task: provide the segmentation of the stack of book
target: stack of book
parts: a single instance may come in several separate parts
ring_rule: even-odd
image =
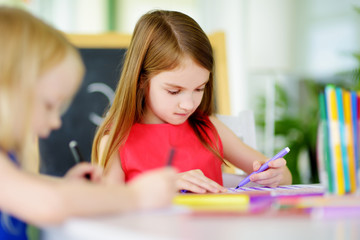
[[[318,131],[317,148],[317,156],[320,181],[327,189],[330,194],[343,195],[349,193],[354,193],[360,189],[359,184],[360,171],[359,170],[359,140],[360,100],[360,94],[354,91],[350,91],[342,88],[331,85],[327,85],[322,93],[319,94],[320,113],[321,118]]]

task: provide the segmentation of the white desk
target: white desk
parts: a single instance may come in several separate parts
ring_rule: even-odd
[[[266,240],[273,239],[280,240],[284,239],[289,240],[320,240],[325,239],[327,240],[360,239],[360,219],[345,219],[327,220],[313,219],[305,217],[295,217],[247,216],[191,216],[185,209],[169,209],[171,210],[154,212],[125,214],[120,216],[116,216],[88,219],[73,219],[60,226],[49,228],[45,228],[43,235],[45,240],[93,240],[97,239],[102,240],[129,239],[133,240],[142,239],[197,239],[201,240],[224,239],[262,239]]]

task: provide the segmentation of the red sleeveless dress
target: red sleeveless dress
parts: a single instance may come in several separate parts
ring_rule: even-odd
[[[171,147],[175,147],[175,152],[172,164],[179,172],[183,172],[196,169],[201,169],[205,176],[222,185],[222,173],[221,169],[222,161],[206,148],[202,144],[187,121],[180,125],[162,124],[141,124],[137,123],[133,125],[127,140],[125,144],[119,148],[119,154],[123,171],[125,175],[125,181],[128,182],[139,174],[148,170],[166,166],[167,160]],[[207,133],[215,142],[215,137],[211,130],[207,128]],[[218,136],[219,142],[220,153],[223,157],[223,147],[220,139]]]

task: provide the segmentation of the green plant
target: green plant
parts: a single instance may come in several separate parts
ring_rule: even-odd
[[[293,176],[293,184],[302,183],[298,167],[299,156],[304,151],[308,154],[311,174],[310,182],[315,183],[319,181],[318,177],[317,166],[316,149],[317,131],[319,119],[319,111],[318,96],[320,92],[324,90],[325,85],[331,83],[337,86],[356,91],[360,91],[360,53],[354,53],[350,55],[358,61],[358,67],[352,71],[343,71],[324,81],[309,79],[300,80],[299,82],[303,89],[298,89],[302,97],[300,101],[294,101],[284,88],[278,84],[275,85],[275,116],[277,116],[275,123],[275,136],[284,140],[291,150],[286,157],[288,166]],[[256,113],[257,127],[261,129],[265,129],[265,98],[260,96]],[[355,11],[360,15],[360,6],[354,6]],[[274,149],[275,153],[284,146],[280,146],[279,149]]]
[[[324,86],[320,84],[316,84],[312,79],[302,80],[302,95],[306,95],[299,101],[295,102],[287,92],[278,84],[275,85],[275,91],[276,95],[275,102],[275,115],[277,118],[275,121],[275,133],[276,139],[285,139],[286,145],[291,149],[290,153],[286,156],[287,164],[293,176],[293,184],[302,183],[301,177],[298,167],[299,156],[303,151],[307,152],[309,159],[311,182],[314,183],[318,182],[318,176],[316,158],[316,140],[319,115],[317,100],[318,93]],[[261,96],[258,107],[257,124],[260,129],[264,129],[265,125],[264,116],[265,102],[265,98]],[[278,149],[274,149],[276,153],[280,148]],[[297,109],[295,111],[290,109]]]

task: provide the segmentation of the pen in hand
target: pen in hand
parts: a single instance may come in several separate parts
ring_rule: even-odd
[[[169,154],[167,162],[167,166],[172,166],[173,158],[175,153],[175,149],[173,148],[171,148]]]
[[[173,158],[175,153],[175,149],[173,148],[171,148],[169,152],[169,155],[167,161],[167,166],[172,166]],[[182,190],[179,192],[184,193],[188,192],[186,191],[188,190]]]
[[[237,189],[245,185],[250,182],[250,176],[253,176],[251,175],[256,174],[264,171],[268,169],[269,167],[268,165],[270,162],[279,158],[281,158],[287,154],[290,150],[288,147],[286,147],[279,152],[273,157],[265,163],[256,171],[255,171],[249,175],[238,184],[238,186],[234,189]]]
[[[79,146],[78,148],[78,144],[75,140],[71,140],[69,144],[69,147],[74,158],[76,163],[86,162],[83,156],[80,151]],[[86,175],[85,173],[85,178],[89,180],[92,178],[88,172]]]

